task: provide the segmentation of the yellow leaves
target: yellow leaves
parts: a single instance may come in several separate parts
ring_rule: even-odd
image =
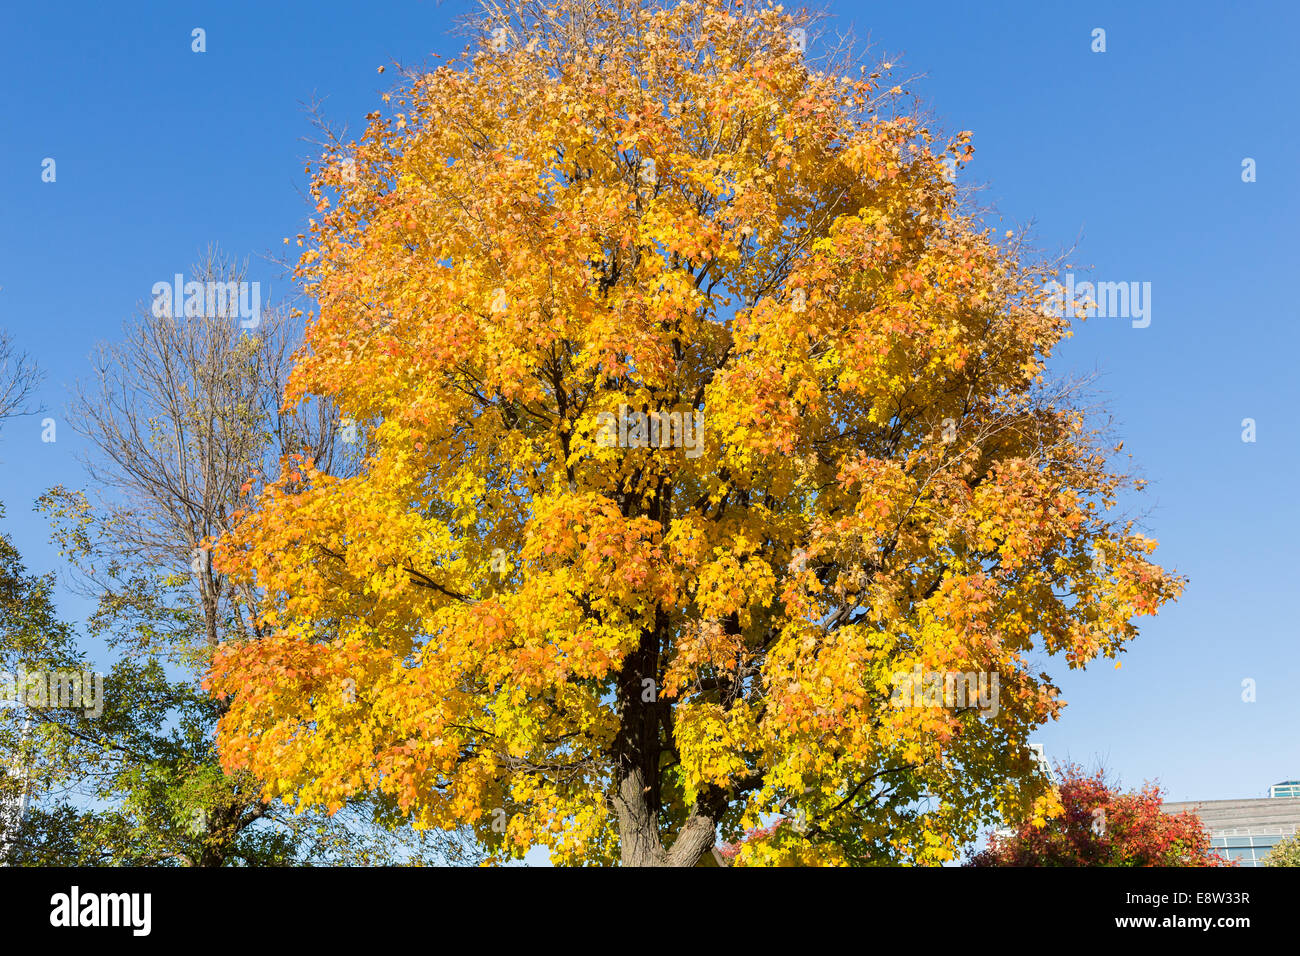
[[[733,776],[744,774],[747,768],[742,754],[757,741],[757,727],[749,705],[739,704],[728,710],[717,704],[683,702],[675,708],[675,737],[681,759],[687,802],[692,801],[701,787],[707,784],[726,785]]]
[[[750,862],[943,861],[1020,764],[1012,744],[1060,710],[1029,652],[1063,653],[1073,666],[1116,652],[1182,583],[1150,562],[1151,543],[1102,520],[1117,491],[1067,395],[1045,398],[1030,387],[1066,322],[1031,309],[1041,285],[939,182],[946,153],[913,121],[850,105],[853,88],[810,70],[784,40],[792,19],[774,10],[735,13],[711,0],[648,11],[641,45],[610,10],[590,13],[602,54],[526,42],[427,74],[372,123],[354,155],[369,170],[341,193],[322,167],[312,189],[332,204],[312,226],[298,274],[320,305],[287,391],[291,399],[325,398],[364,429],[350,478],[291,461],[218,550],[221,568],[261,594],[267,640],[219,653],[212,685],[233,703],[221,733],[226,758],[265,776],[274,792],[329,805],[378,789],[427,826],[471,825],[504,859],[544,843],[561,862],[612,860],[619,844],[606,803],[630,704],[656,704],[653,747],[682,761],[663,771],[661,819],[676,819],[703,786],[738,787],[722,825],[759,826],[795,807],[826,815],[816,851],[787,826],[739,851]],[[919,664],[928,670],[1000,674],[997,716],[937,704],[895,706],[894,674]],[[600,418],[622,410],[700,414],[700,451],[608,437]],[[874,774],[898,782],[903,801],[932,794],[939,809],[916,820],[888,805],[830,812]]]
[[[1054,787],[1034,800],[1030,813],[1030,818],[1033,826],[1038,829],[1045,827],[1048,821],[1059,817],[1064,811],[1059,790]]]
[[[731,552],[716,552],[714,560],[701,567],[697,578],[696,603],[706,617],[717,619],[737,614],[743,627],[747,627],[755,610],[771,605],[776,573],[766,561],[755,555],[743,557],[743,543],[738,543],[741,550],[739,555]]]

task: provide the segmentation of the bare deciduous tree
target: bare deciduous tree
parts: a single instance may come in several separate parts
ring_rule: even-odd
[[[238,597],[207,559],[206,543],[227,530],[232,512],[250,504],[262,484],[277,473],[282,457],[301,453],[332,473],[342,465],[334,409],[318,401],[286,413],[280,404],[300,339],[297,326],[286,308],[266,309],[256,329],[244,330],[228,316],[172,317],[147,306],[135,322],[126,324],[122,341],[100,346],[94,358],[94,379],[79,386],[68,417],[74,430],[86,438],[94,452],[84,461],[90,478],[103,492],[98,503],[123,562],[193,574],[204,627],[198,653],[203,656],[224,639],[252,634],[256,625],[244,615]],[[212,249],[192,269],[192,280],[202,283],[241,283],[247,281],[247,268]]]
[[[245,856],[253,825],[275,824],[279,848],[289,846],[290,859],[359,862],[451,862],[477,858],[473,844],[459,838],[391,827],[392,810],[367,801],[347,806],[338,815],[295,817],[265,799],[251,776],[223,774],[210,743],[213,723],[226,709],[199,688],[198,681],[218,643],[256,637],[260,627],[247,611],[255,595],[238,591],[208,560],[209,541],[226,531],[235,511],[249,505],[287,456],[302,455],[333,474],[345,474],[353,462],[332,407],[316,400],[287,412],[281,403],[300,340],[300,327],[287,307],[264,309],[255,328],[245,329],[228,313],[172,317],[169,309],[146,304],[119,341],[97,348],[92,379],[77,386],[67,419],[90,446],[84,463],[95,491],[93,498],[57,487],[41,503],[56,518],[56,535],[80,572],[75,587],[98,602],[89,625],[127,658],[167,662],[190,672],[189,681],[170,685],[199,716],[184,744],[190,764],[146,751],[121,758],[165,765],[149,775],[170,780],[162,800],[171,809],[156,814],[160,854],[191,865],[214,865]],[[191,282],[228,284],[248,281],[247,267],[211,249],[192,269]],[[90,746],[125,754],[103,720],[67,728]],[[177,811],[173,794],[203,789],[201,801]],[[186,818],[180,829],[171,820],[179,814]]]
[[[32,413],[38,409],[28,408],[28,403],[41,381],[42,374],[32,359],[27,354],[17,350],[9,333],[0,329],[0,421],[14,416]]]

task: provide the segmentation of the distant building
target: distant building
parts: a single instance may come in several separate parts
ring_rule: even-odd
[[[1046,776],[1054,783],[1059,783],[1057,776],[1052,766],[1046,757],[1044,744],[1039,743],[1029,743],[1028,748],[1032,752],[1034,761]]]
[[[1279,841],[1300,832],[1300,782],[1291,781],[1270,787],[1270,798],[1165,803],[1162,808],[1167,813],[1191,811],[1197,814],[1211,835],[1212,847],[1227,859],[1237,861],[1240,866],[1258,866]]]
[[[1275,784],[1270,787],[1269,798],[1300,798],[1300,781],[1293,780]]]

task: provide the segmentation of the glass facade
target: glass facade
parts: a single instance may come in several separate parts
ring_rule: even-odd
[[[1212,831],[1212,847],[1222,856],[1231,861],[1237,861],[1239,866],[1260,866],[1264,858],[1276,844],[1293,833],[1295,828],[1285,827],[1253,827]]]
[[[1293,780],[1271,785],[1269,796],[1272,798],[1300,798],[1300,781]]]

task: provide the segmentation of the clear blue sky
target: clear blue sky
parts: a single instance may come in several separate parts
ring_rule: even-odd
[[[900,60],[916,91],[948,130],[972,129],[977,153],[961,179],[986,184],[984,196],[1010,224],[1035,221],[1037,243],[1048,252],[1079,242],[1080,278],[1151,282],[1151,324],[1135,330],[1127,319],[1090,319],[1058,354],[1056,371],[1097,371],[1126,447],[1152,485],[1140,502],[1163,563],[1191,576],[1184,598],[1144,628],[1117,672],[1106,661],[1086,674],[1063,673],[1065,716],[1038,736],[1052,758],[1104,763],[1130,785],[1158,777],[1175,800],[1262,796],[1270,783],[1300,777],[1300,665],[1295,617],[1300,397],[1293,366],[1300,345],[1292,277],[1300,260],[1296,35],[1300,35],[1300,5],[1292,3],[1023,2],[992,4],[933,0],[924,4],[832,2],[833,22]],[[53,483],[83,484],[77,437],[61,418],[68,383],[88,373],[87,356],[95,341],[112,337],[155,282],[184,271],[210,241],[253,261],[265,297],[289,290],[279,268],[256,257],[282,254],[281,238],[298,232],[309,211],[302,197],[311,130],[300,103],[320,95],[328,117],[357,129],[387,83],[375,67],[459,50],[449,31],[464,2],[322,3],[6,3],[0,19],[0,320],[47,372],[42,398],[60,424],[56,444],[41,443],[39,419],[12,421],[0,436],[0,498],[9,509],[4,525],[37,571],[59,566],[31,502]],[[193,27],[207,30],[207,53],[190,52]],[[1258,442],[1242,443],[1241,420],[1257,420]],[[1257,160],[1257,182],[1241,182],[1244,157]],[[1257,681],[1257,703],[1242,703],[1242,680]],[[57,182],[40,181],[45,157],[57,161]],[[1106,29],[1106,53],[1089,49],[1097,26]],[[68,597],[70,617],[86,610]]]

